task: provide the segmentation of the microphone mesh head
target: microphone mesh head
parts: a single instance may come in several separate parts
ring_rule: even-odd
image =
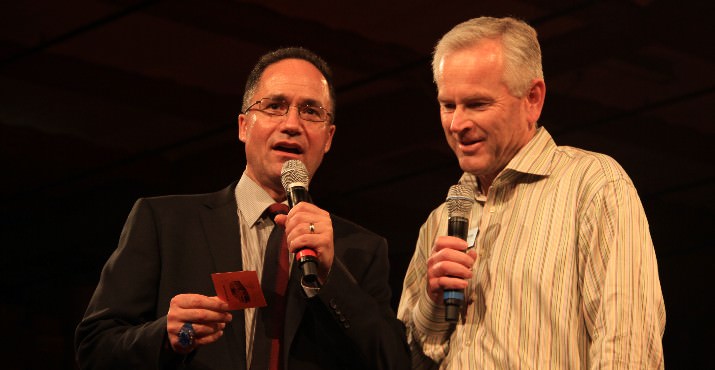
[[[281,174],[281,180],[283,187],[288,192],[291,186],[301,186],[308,189],[309,180],[309,176],[306,166],[299,160],[289,160],[283,163]]]
[[[450,187],[446,200],[449,216],[470,214],[472,206],[474,202],[474,195],[473,191],[470,187],[463,185],[454,185]]]

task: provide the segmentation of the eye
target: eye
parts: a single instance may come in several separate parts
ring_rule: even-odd
[[[465,105],[467,109],[474,110],[482,110],[486,109],[489,105],[489,101],[475,101],[465,104]]]
[[[301,110],[301,115],[305,117],[305,119],[309,119],[317,121],[321,121],[325,119],[323,112],[321,108],[308,105],[301,107],[300,112]]]
[[[316,108],[309,106],[307,106],[303,108],[303,113],[306,114],[310,115],[317,116],[319,115],[318,111]]]
[[[445,113],[450,113],[454,112],[456,105],[453,103],[441,103],[440,106],[441,111]]]
[[[271,113],[284,114],[287,109],[287,105],[284,101],[274,100],[267,100],[262,103],[262,110]]]

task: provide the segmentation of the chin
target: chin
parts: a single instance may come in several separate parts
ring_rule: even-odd
[[[485,172],[487,168],[481,161],[475,161],[474,158],[466,157],[461,157],[459,161],[460,168],[464,171],[475,175],[479,175]]]

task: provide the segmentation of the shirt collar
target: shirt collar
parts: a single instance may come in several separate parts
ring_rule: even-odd
[[[244,171],[235,189],[235,195],[238,209],[247,224],[251,226],[255,225],[261,218],[264,212],[271,204],[276,203],[269,194],[248,176]]]
[[[556,145],[552,137],[544,127],[539,127],[535,135],[515,156],[507,165],[505,169],[518,172],[542,176],[547,176],[551,174],[552,159],[556,150]]]
[[[556,145],[552,137],[544,127],[539,127],[535,135],[512,159],[497,177],[497,179],[515,173],[519,173],[530,174],[538,176],[550,176],[552,169],[552,159],[556,151]],[[474,174],[464,172],[458,183],[472,188],[478,201],[484,197],[478,185],[478,180]]]

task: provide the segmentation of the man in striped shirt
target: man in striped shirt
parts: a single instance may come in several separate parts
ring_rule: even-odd
[[[516,19],[482,17],[459,24],[444,36],[436,46],[432,65],[444,133],[464,172],[458,183],[473,188],[475,197],[468,240],[447,236],[447,210],[443,204],[435,209],[421,228],[415,251],[405,278],[398,316],[406,325],[415,368],[466,369],[645,369],[664,368],[662,338],[666,319],[654,250],[646,217],[633,183],[621,167],[609,156],[569,147],[557,146],[546,129],[537,124],[545,98],[545,85],[541,64],[541,53],[534,28]],[[464,289],[465,301],[456,324],[445,321],[443,294],[445,289]]]

